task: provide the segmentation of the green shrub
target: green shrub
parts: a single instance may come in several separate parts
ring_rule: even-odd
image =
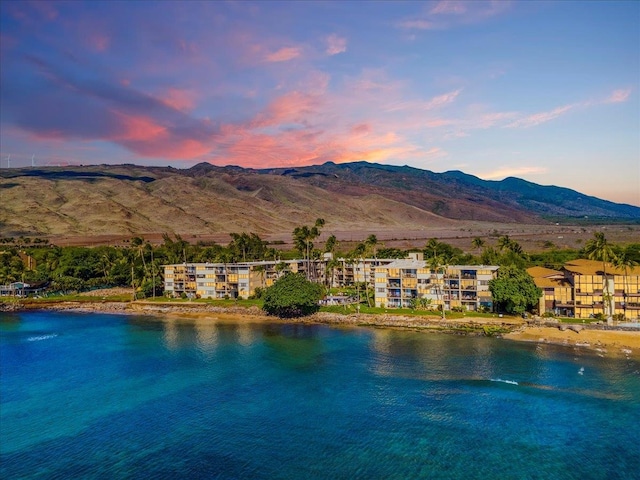
[[[267,288],[264,294],[264,302],[263,309],[267,314],[277,316],[281,318],[293,318],[312,314],[319,310],[319,301],[322,295],[322,287],[315,283],[308,281],[303,275],[299,274],[288,273],[276,281],[271,287]]]

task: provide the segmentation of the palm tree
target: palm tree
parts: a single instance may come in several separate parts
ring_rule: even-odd
[[[330,288],[334,285],[335,281],[335,270],[340,266],[340,262],[336,259],[332,259],[327,262],[326,267],[326,274],[325,274],[327,282],[327,287]]]
[[[628,273],[629,269],[635,268],[638,264],[634,259],[628,256],[625,252],[621,252],[620,254],[615,256],[612,262],[613,266],[617,268],[622,269],[624,273],[623,282],[623,308],[624,316],[626,319],[627,295],[627,283]]]
[[[310,253],[313,247],[313,240],[320,235],[320,229],[325,225],[325,220],[321,218],[317,218],[313,227],[306,226],[296,227],[293,232],[293,237],[295,248],[299,250],[300,252],[305,254],[306,266],[306,275],[307,279],[310,279]]]
[[[472,246],[479,251],[480,250],[481,250],[483,246],[484,248],[485,242],[482,238],[478,237],[475,237],[472,241]]]
[[[265,265],[257,265],[253,267],[253,271],[257,272],[260,274],[261,280],[261,288],[264,289],[265,287],[265,275],[266,269]]]
[[[444,265],[444,257],[437,255],[435,255],[430,258],[428,263],[428,267],[435,272],[437,284],[436,287],[436,296],[438,300],[442,299],[442,319],[445,320],[445,304],[443,296],[444,295],[444,291],[438,277],[439,270],[442,269],[443,273],[441,274],[443,275],[442,282],[444,282],[444,276],[446,269]]]
[[[338,244],[337,239],[335,235],[332,235],[327,238],[324,251],[327,253],[331,253],[333,258],[337,244]]]
[[[146,267],[145,255],[144,255],[146,248],[147,243],[145,243],[143,237],[135,237],[131,239],[131,247],[133,247],[138,254],[142,260],[144,271],[146,272],[147,268]]]
[[[507,249],[511,249],[512,243],[514,242],[510,239],[509,235],[502,235],[498,240],[497,246],[501,251]]]
[[[424,249],[428,251],[428,252],[429,253],[425,252],[428,257],[436,257],[438,253],[438,249],[440,245],[440,242],[435,238],[430,238],[427,243]]]
[[[372,234],[365,240],[365,244],[370,252],[371,252],[374,258],[376,258],[377,252],[377,248],[378,240],[376,236],[377,235]]]
[[[607,311],[610,316],[613,312],[611,306],[611,296],[609,290],[609,283],[607,278],[606,267],[607,263],[612,261],[615,257],[614,253],[611,246],[605,237],[604,233],[600,232],[594,232],[594,238],[588,241],[585,246],[584,251],[587,256],[591,260],[595,260],[602,261],[603,271],[603,315],[607,316]]]

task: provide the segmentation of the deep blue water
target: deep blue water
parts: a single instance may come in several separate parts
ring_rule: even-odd
[[[317,325],[247,324],[198,325],[160,322],[149,317],[110,315],[35,312],[0,315],[0,478],[162,478],[405,479],[415,478],[508,479],[585,479],[640,478],[640,363],[633,360],[605,358],[566,348],[512,342],[489,338],[475,338],[382,329],[338,328]]]

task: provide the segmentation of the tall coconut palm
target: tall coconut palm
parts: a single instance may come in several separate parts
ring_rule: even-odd
[[[261,286],[260,288],[264,289],[265,287],[265,280],[266,266],[264,265],[257,265],[253,267],[253,271],[258,273],[260,274],[261,282]]]
[[[325,220],[321,218],[317,218],[313,227],[306,226],[296,227],[293,232],[293,237],[295,248],[305,255],[306,265],[306,275],[307,279],[310,279],[310,261],[311,251],[313,247],[313,240],[318,237],[319,237],[321,228],[325,225]]]
[[[485,242],[482,238],[478,237],[475,237],[472,241],[472,246],[479,251],[484,247],[485,243]]]
[[[628,274],[629,270],[634,268],[639,264],[634,259],[630,257],[624,252],[622,252],[614,257],[612,262],[613,266],[619,269],[622,269],[624,273],[623,280],[623,308],[624,316],[626,319],[627,295],[627,282]]]
[[[327,239],[325,244],[325,248],[324,249],[325,253],[331,253],[332,257],[333,257],[338,244],[337,239],[335,235],[330,235]]]
[[[373,255],[373,259],[377,257],[377,248],[378,240],[376,236],[377,235],[372,234],[370,235],[369,235],[365,241],[365,245],[366,245],[368,250]]]
[[[440,242],[435,238],[430,238],[425,246],[425,256],[429,258],[438,256],[438,250],[440,246]]]
[[[507,249],[507,250],[511,249],[513,242],[510,238],[509,235],[502,235],[498,240],[498,241],[497,245],[500,251]]]
[[[446,271],[445,260],[442,256],[438,255],[434,255],[429,259],[428,263],[428,267],[435,272],[436,280],[437,281],[436,288],[436,296],[438,300],[442,300],[441,306],[442,308],[442,319],[445,320],[445,311],[444,290],[443,286],[438,278],[439,271],[442,269],[442,283],[444,283],[444,276]]]
[[[592,260],[602,261],[603,273],[603,315],[607,316],[607,314],[611,315],[614,311],[611,307],[611,296],[609,290],[609,282],[608,282],[606,269],[607,263],[612,261],[615,257],[615,255],[603,232],[594,232],[594,238],[588,241],[585,246],[584,251],[588,258]]]

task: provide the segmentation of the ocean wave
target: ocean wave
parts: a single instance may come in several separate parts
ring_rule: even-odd
[[[508,380],[504,380],[499,378],[495,379],[494,380],[493,378],[489,380],[492,382],[497,382],[504,383],[512,385],[518,385],[520,384],[516,381]]]
[[[27,338],[27,341],[32,342],[37,341],[41,341],[51,339],[56,337],[59,335],[54,333],[55,334],[50,334],[34,336]]]

